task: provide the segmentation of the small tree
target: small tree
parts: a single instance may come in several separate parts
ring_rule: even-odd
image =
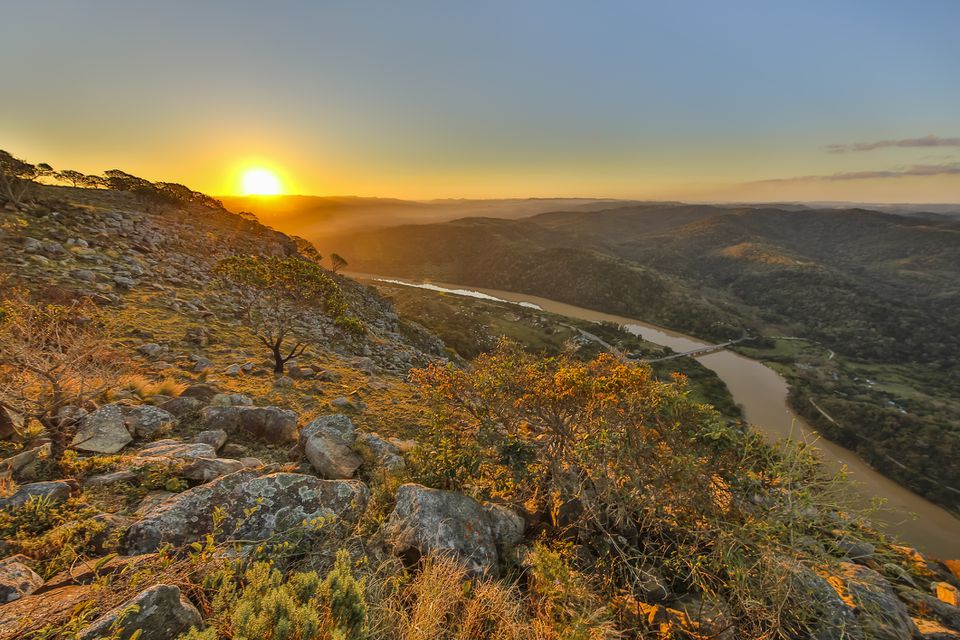
[[[14,157],[8,152],[0,150],[0,197],[16,205],[21,205],[26,197],[34,179],[38,176],[38,167]]]
[[[97,311],[89,302],[81,301],[65,305],[35,304],[28,301],[27,291],[12,291],[11,299],[0,302],[0,405],[24,417],[37,420],[46,428],[52,439],[54,459],[59,459],[66,449],[73,434],[73,424],[61,414],[66,406],[79,406],[98,396],[119,380],[123,372],[122,360],[110,345]]]
[[[339,287],[318,265],[296,257],[281,258],[275,257],[235,256],[220,261],[215,270],[222,280],[222,285],[240,296],[240,303],[245,310],[245,321],[248,327],[272,353],[275,373],[282,373],[287,362],[303,354],[307,347],[304,336],[298,334],[298,328],[319,310],[339,321],[345,318],[346,302]],[[292,336],[295,342],[292,347],[284,343]]]
[[[341,269],[347,266],[348,262],[342,257],[336,253],[332,253],[330,257],[331,261],[331,272],[336,273]]]
[[[67,169],[56,173],[56,178],[61,181],[69,183],[74,187],[78,187],[85,186],[86,182],[87,176],[81,172],[75,170]]]

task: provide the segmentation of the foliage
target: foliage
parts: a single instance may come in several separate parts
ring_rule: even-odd
[[[281,373],[286,362],[304,353],[307,345],[299,327],[320,310],[351,332],[359,331],[362,327],[355,319],[347,316],[347,303],[340,288],[319,265],[296,257],[279,258],[275,257],[234,256],[220,261],[215,270],[222,280],[223,286],[239,296],[247,326],[272,353],[277,373]],[[284,343],[290,336],[296,336],[296,341],[292,348],[285,349]]]
[[[106,324],[99,312],[92,304],[82,301],[59,305],[29,302],[27,291],[17,290],[0,303],[0,404],[24,416],[38,420],[49,432],[53,441],[53,457],[58,459],[66,449],[73,427],[71,420],[61,418],[61,411],[67,406],[80,406],[100,395],[124,374],[125,362],[110,345]]]
[[[255,562],[241,573],[234,569],[227,569],[208,580],[208,586],[216,588],[212,604],[211,628],[203,632],[194,630],[182,637],[186,640],[197,640],[217,637],[217,631],[237,640],[359,640],[365,637],[367,610],[364,579],[358,580],[352,574],[349,552],[342,550],[337,553],[335,564],[324,579],[314,571],[293,572],[285,576],[269,562]]]
[[[33,180],[49,165],[33,165],[14,157],[4,150],[0,150],[0,197],[15,205],[22,204]]]
[[[677,579],[676,589],[725,598],[744,636],[767,630],[774,637],[784,637],[804,625],[810,612],[797,594],[791,572],[806,557],[819,557],[818,532],[844,520],[835,511],[842,502],[832,479],[822,477],[814,456],[808,449],[773,451],[758,435],[726,424],[712,408],[689,401],[682,377],[671,383],[654,380],[649,368],[622,362],[605,354],[590,362],[578,362],[565,355],[538,360],[509,343],[501,343],[492,354],[479,357],[470,371],[435,365],[410,375],[433,400],[435,425],[411,465],[423,480],[489,498],[510,501],[532,513],[555,538],[572,538],[592,557],[609,595],[624,591],[642,593],[650,563]]]

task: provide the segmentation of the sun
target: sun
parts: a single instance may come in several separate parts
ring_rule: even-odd
[[[245,171],[242,175],[242,187],[243,195],[277,195],[282,193],[283,189],[280,180],[275,173],[267,169],[261,168],[252,168]]]

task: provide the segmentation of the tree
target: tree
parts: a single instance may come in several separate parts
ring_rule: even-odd
[[[330,255],[331,263],[331,272],[336,273],[341,269],[347,266],[348,262],[342,257],[338,254],[334,253]]]
[[[63,182],[69,182],[74,187],[80,187],[85,185],[87,176],[81,172],[74,170],[67,169],[56,173],[56,178]]]
[[[26,419],[35,419],[45,427],[51,437],[54,458],[58,460],[66,449],[73,434],[73,423],[63,412],[66,407],[83,405],[100,395],[122,376],[124,362],[111,347],[99,313],[91,303],[82,301],[59,305],[29,302],[27,291],[14,290],[10,299],[0,302],[0,405]]]
[[[239,296],[247,326],[272,353],[275,373],[282,373],[287,362],[303,354],[307,348],[306,337],[300,334],[300,327],[320,310],[336,320],[338,325],[353,320],[346,316],[347,304],[339,287],[320,266],[297,257],[280,258],[276,257],[234,256],[220,261],[215,269],[224,288]],[[293,346],[285,345],[289,337],[293,339]]]
[[[39,170],[36,166],[14,157],[8,152],[0,150],[0,196],[15,205],[21,205],[25,198],[33,181],[38,175]]]

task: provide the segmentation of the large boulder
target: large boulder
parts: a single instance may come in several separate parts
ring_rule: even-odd
[[[806,617],[807,635],[811,640],[867,640],[853,611],[830,582],[810,569],[797,565],[790,570],[791,588],[796,591],[807,605],[809,613]]]
[[[106,405],[84,417],[72,441],[73,448],[83,451],[106,454],[113,454],[118,452],[134,439],[126,425],[121,405],[115,403]]]
[[[477,576],[495,572],[499,559],[498,549],[518,541],[517,526],[522,536],[522,525],[498,508],[486,508],[474,499],[459,493],[432,489],[412,483],[403,485],[397,490],[395,507],[388,520],[386,532],[396,553],[410,561],[414,561],[423,555],[432,554],[450,555],[459,560],[470,573]],[[498,540],[498,534],[506,537]]]
[[[78,636],[79,640],[93,640],[106,637],[114,638],[118,640],[127,640],[136,634],[137,640],[174,640],[193,627],[202,628],[203,622],[200,614],[194,605],[181,595],[180,589],[176,586],[160,584],[150,588],[105,614],[80,632]]]
[[[297,440],[297,417],[293,411],[276,407],[229,406],[224,407],[209,406],[201,410],[201,422],[206,430],[220,429],[230,433],[242,432],[270,443],[293,442]]]
[[[305,456],[312,466],[322,477],[330,479],[350,479],[362,463],[362,459],[353,451],[352,446],[356,439],[353,423],[346,415],[329,415],[315,419],[300,432],[300,442]]]
[[[42,578],[24,563],[28,560],[25,556],[17,555],[0,560],[0,605],[11,602],[34,592],[44,584]]]
[[[193,442],[207,444],[211,446],[216,450],[221,449],[228,440],[228,435],[223,429],[215,429],[211,430],[206,430],[194,435]]]
[[[129,528],[122,543],[125,552],[134,554],[151,552],[168,542],[176,546],[186,545],[212,532],[213,510],[219,506],[224,516],[219,535],[248,540],[264,540],[277,531],[296,526],[304,521],[320,517],[335,516],[337,520],[354,524],[366,506],[370,491],[358,481],[325,481],[312,476],[290,473],[278,473],[262,476],[255,471],[243,470],[217,479],[166,499]]]
[[[845,596],[845,600],[853,604],[855,615],[866,638],[873,640],[911,640],[918,631],[909,614],[905,605],[898,597],[892,586],[877,572],[867,567],[852,563],[843,562],[839,574],[833,583],[839,594]]]
[[[79,487],[76,480],[66,480],[39,482],[22,485],[11,495],[5,498],[0,498],[0,508],[17,508],[21,507],[33,498],[48,500],[54,502],[62,502],[70,498],[72,494],[79,493]]]
[[[52,448],[50,443],[45,443],[22,451],[1,461],[0,462],[0,477],[10,477],[17,479],[34,471],[37,467],[40,461],[49,457],[51,453]]]

